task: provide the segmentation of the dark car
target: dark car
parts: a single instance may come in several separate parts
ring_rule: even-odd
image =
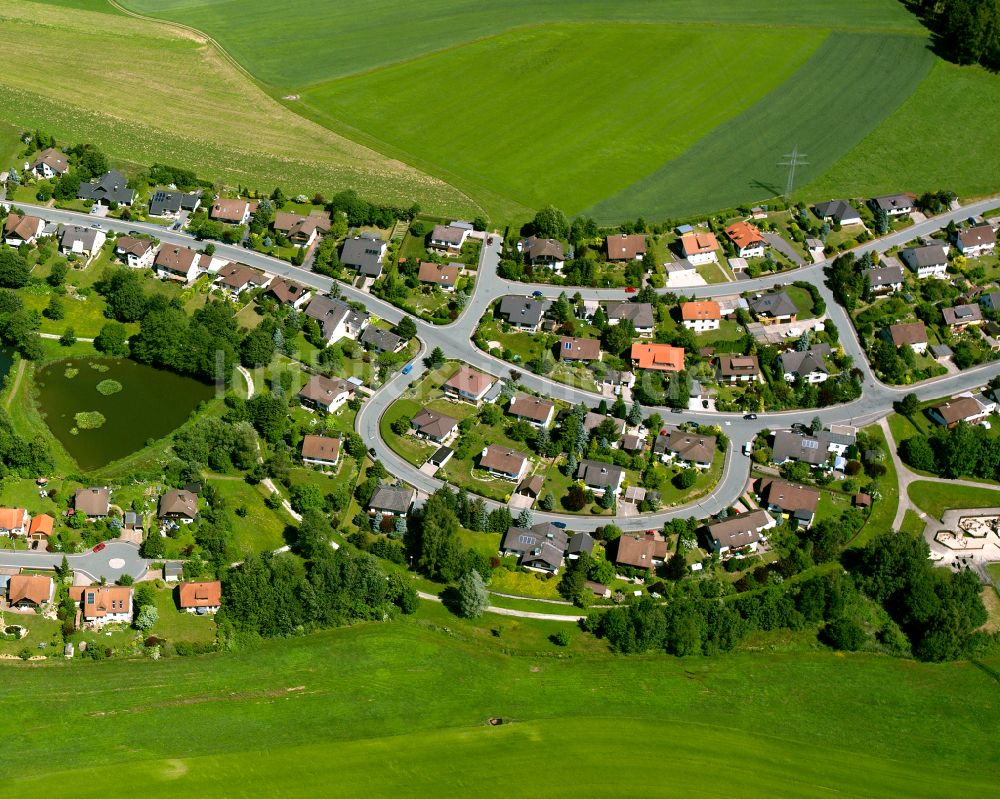
[[[565,522],[557,521],[556,522],[552,522],[553,526],[554,526],[561,529],[566,529],[567,526]]]
[[[374,448],[369,448],[368,451],[369,456],[370,456],[374,459],[376,456],[376,452]]]
[[[127,232],[129,236],[137,237],[142,235],[139,231],[131,230]]]
[[[678,413],[678,414],[683,412],[683,409],[679,408],[672,408],[671,411],[673,413]]]
[[[755,420],[758,418],[756,413],[746,413],[748,414],[744,414],[743,419],[746,420]]]
[[[539,290],[537,290],[532,292],[532,296],[538,298],[542,297],[543,296],[543,292]]]

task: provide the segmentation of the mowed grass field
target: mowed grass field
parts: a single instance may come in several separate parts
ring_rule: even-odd
[[[6,736],[0,745],[9,795],[38,795],[72,787],[75,796],[250,796],[491,797],[595,797],[619,794],[664,797],[882,796],[947,797],[992,794],[999,755],[988,744],[1000,718],[993,664],[933,666],[870,656],[837,656],[828,652],[744,653],[714,658],[620,657],[574,651],[581,633],[560,658],[543,649],[510,656],[487,639],[470,639],[467,627],[439,607],[421,609],[413,619],[269,642],[255,650],[193,658],[42,665],[4,664],[13,672],[0,688],[6,721],[21,734]],[[563,622],[538,623],[540,630],[568,628]],[[485,723],[497,715],[506,721],[498,728]],[[507,619],[503,636],[518,622]]]
[[[0,121],[19,129],[41,128],[64,142],[94,142],[115,160],[147,166],[156,161],[194,168],[201,177],[266,189],[280,184],[287,192],[332,193],[352,185],[363,195],[408,205],[417,197],[428,208],[474,211],[477,207],[452,187],[346,139],[284,108],[260,89],[200,36],[163,24],[72,7],[112,8],[95,0],[55,4],[0,0],[0,49],[5,56],[0,78]]]

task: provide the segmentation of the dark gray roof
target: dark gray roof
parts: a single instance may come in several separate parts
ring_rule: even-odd
[[[96,244],[98,231],[92,228],[86,228],[78,226],[67,226],[61,228],[59,236],[60,242],[60,246],[64,248],[71,248],[75,242],[80,242],[86,251],[92,252]]]
[[[579,463],[576,475],[577,479],[581,479],[588,486],[600,488],[617,487],[624,473],[622,468],[612,464],[591,460],[584,460]]]
[[[806,375],[816,371],[829,373],[829,369],[825,363],[824,358],[830,354],[831,348],[826,344],[820,344],[805,351],[786,351],[779,358],[783,372],[799,375]]]
[[[567,554],[579,554],[585,552],[589,554],[593,551],[595,540],[589,533],[583,532],[577,532],[570,539],[567,548]]]
[[[774,435],[774,442],[772,450],[772,458],[774,462],[781,463],[789,459],[801,461],[813,465],[819,465],[827,462],[829,457],[831,444],[848,445],[855,443],[856,437],[845,433],[835,433],[828,431],[821,431],[814,436],[799,435],[790,431],[777,431]]]
[[[324,335],[337,326],[342,320],[350,318],[352,326],[357,326],[370,315],[366,312],[353,310],[346,302],[324,295],[317,295],[312,298],[305,310],[305,314],[318,322]]]
[[[382,253],[386,243],[373,234],[366,233],[359,236],[347,239],[344,243],[340,258],[342,264],[356,268],[361,275],[376,277],[382,273]]]
[[[498,310],[499,315],[512,324],[533,326],[537,326],[551,304],[547,301],[513,295],[509,295],[502,298]]]
[[[404,486],[378,486],[369,503],[370,509],[378,511],[388,511],[396,513],[403,513],[408,511],[413,502],[415,495],[414,489]]]
[[[127,178],[116,170],[110,170],[95,183],[81,183],[78,192],[78,199],[88,199],[96,201],[115,202],[120,204],[131,205],[135,194],[134,190],[127,188]]]
[[[901,253],[903,257],[912,268],[928,267],[941,265],[947,263],[947,246],[938,244],[918,247],[907,248]]]
[[[881,208],[887,212],[904,209],[912,207],[914,199],[912,195],[906,194],[894,194],[875,197],[872,201],[875,206]]]
[[[786,292],[779,291],[768,293],[750,300],[749,305],[755,315],[774,318],[798,314],[798,308]]]
[[[620,321],[626,319],[631,321],[636,328],[651,328],[655,324],[652,305],[648,303],[624,302],[615,302],[607,304],[606,313],[609,320],[616,319]]]
[[[377,350],[387,352],[394,352],[402,344],[403,339],[397,335],[383,328],[378,327],[373,324],[369,324],[366,328],[359,340],[363,346],[369,346]]]
[[[554,571],[558,569],[562,563],[563,559],[563,551],[547,541],[543,541],[540,545],[521,555],[521,565],[528,567],[543,568]]]
[[[857,210],[846,200],[832,200],[827,202],[817,203],[815,209],[817,216],[824,219],[829,218],[833,219],[836,223],[841,223],[843,219],[854,219],[860,216]]]
[[[898,266],[873,267],[865,273],[869,279],[872,288],[877,289],[885,286],[902,283],[904,275],[902,267]]]
[[[170,213],[176,214],[182,210],[195,210],[201,198],[201,192],[184,193],[179,191],[157,190],[150,199],[150,216],[160,216]]]
[[[568,537],[565,531],[547,523],[542,523],[529,528],[524,528],[515,526],[509,527],[500,548],[504,551],[522,553],[527,553],[539,547],[546,542],[559,550],[560,559],[568,544]]]

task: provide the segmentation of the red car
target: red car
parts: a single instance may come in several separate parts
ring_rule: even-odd
[[[636,293],[637,289],[634,287],[626,287],[625,289],[625,293]]]
[[[106,543],[102,542],[93,547],[92,551],[96,553],[101,551],[106,548]]]

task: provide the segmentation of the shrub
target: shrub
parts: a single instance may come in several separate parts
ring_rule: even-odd
[[[843,616],[826,624],[821,632],[820,637],[823,642],[834,649],[849,651],[857,651],[863,646],[867,637],[863,628],[856,622]]]

